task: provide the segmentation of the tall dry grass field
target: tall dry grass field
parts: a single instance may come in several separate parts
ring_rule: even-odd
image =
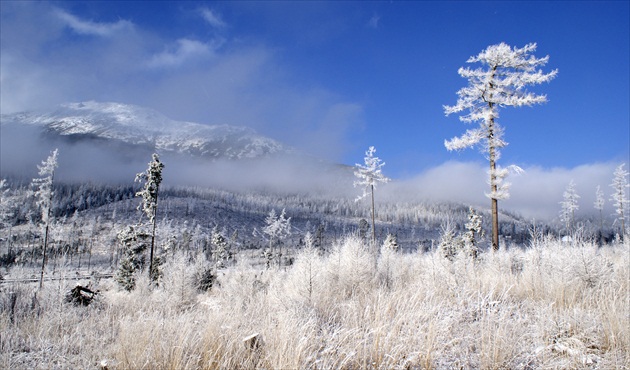
[[[86,308],[66,303],[63,297],[72,286],[65,282],[47,282],[41,291],[27,284],[2,284],[0,324],[0,368],[215,369],[261,368],[278,369],[330,368],[341,369],[376,368],[463,369],[630,369],[630,243],[599,247],[585,241],[564,244],[554,240],[538,240],[525,250],[517,248],[482,254],[476,262],[462,255],[449,262],[438,253],[412,254],[383,253],[376,269],[367,247],[351,236],[323,257],[312,250],[301,251],[293,266],[281,269],[261,270],[244,263],[219,273],[219,285],[204,294],[196,291],[193,284],[197,263],[176,255],[166,263],[160,287],[152,288],[145,277],[140,276],[134,292],[121,291],[110,281],[103,280],[95,287],[101,291],[96,302]],[[257,341],[243,342],[243,338],[258,334]]]

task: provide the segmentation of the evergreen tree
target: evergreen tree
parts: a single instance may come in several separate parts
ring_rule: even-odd
[[[461,239],[456,237],[455,231],[455,227],[453,223],[449,218],[441,226],[441,233],[440,240],[438,245],[438,249],[442,255],[442,256],[451,261],[453,261],[459,252],[462,247],[461,243]]]
[[[218,227],[215,226],[212,231],[211,239],[212,247],[212,259],[216,268],[224,268],[226,263],[229,258],[228,243],[223,233],[218,230]]]
[[[508,144],[503,139],[503,129],[497,121],[499,114],[499,107],[512,106],[529,106],[546,102],[546,95],[539,95],[523,90],[526,86],[548,82],[556,76],[557,70],[545,74],[535,68],[546,65],[549,57],[537,58],[530,54],[536,50],[536,43],[528,44],[522,48],[512,48],[504,43],[490,46],[479,54],[468,59],[467,63],[480,63],[485,69],[460,68],[457,73],[468,80],[468,86],[459,90],[457,105],[444,107],[446,115],[457,113],[467,110],[468,114],[460,116],[460,120],[466,123],[479,122],[479,127],[467,130],[464,135],[445,141],[445,145],[448,150],[459,150],[479,145],[489,161],[489,177],[490,193],[485,195],[491,199],[492,223],[492,250],[498,250],[499,244],[498,200],[508,198],[509,183],[503,182],[510,168],[518,172],[522,170],[514,165],[504,169],[497,165],[500,155],[500,150]]]
[[[470,206],[469,211],[468,220],[465,226],[466,231],[462,237],[464,251],[473,259],[477,259],[479,249],[478,246],[478,240],[482,235],[482,216],[476,213],[474,209]]]
[[[383,249],[386,250],[393,252],[397,252],[399,247],[398,244],[396,236],[394,234],[388,233],[383,244]]]
[[[151,277],[155,282],[158,272],[155,270],[154,261],[155,238],[157,209],[158,203],[159,187],[162,181],[162,172],[164,165],[159,161],[159,157],[155,152],[152,156],[152,161],[148,163],[148,168],[145,172],[137,174],[135,180],[139,182],[144,182],[143,188],[135,194],[142,197],[142,201],[138,208],[147,215],[152,226],[150,250],[149,271]]]
[[[117,239],[121,245],[122,249],[122,255],[118,269],[114,277],[115,281],[125,290],[130,291],[135,288],[136,280],[135,272],[141,271],[145,264],[145,257],[144,253],[148,247],[148,240],[151,236],[137,227],[129,226],[117,233]]]

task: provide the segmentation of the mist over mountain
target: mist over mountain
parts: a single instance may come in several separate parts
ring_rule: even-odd
[[[65,104],[53,112],[43,113],[27,112],[9,115],[2,115],[2,125],[16,123],[41,127],[49,135],[62,137],[71,142],[94,140],[118,142],[132,146],[147,147],[159,152],[171,152],[214,159],[225,158],[230,159],[257,158],[272,154],[292,151],[275,140],[258,135],[250,128],[225,125],[204,125],[196,123],[171,120],[158,112],[147,108],[117,103],[100,103],[90,102]]]
[[[154,110],[132,105],[100,102],[67,103],[52,112],[25,112],[2,116],[1,175],[31,178],[36,172],[36,167],[55,147],[60,149],[58,174],[61,180],[76,181],[131,182],[137,172],[143,171],[153,152],[157,152],[166,166],[164,177],[167,184],[203,186],[219,186],[234,189],[258,188],[291,191],[298,189],[334,188],[341,178],[349,178],[352,172],[345,168],[312,158],[275,140],[258,134],[251,128],[226,125],[209,125],[173,120]],[[351,186],[351,180],[345,180],[339,188]]]

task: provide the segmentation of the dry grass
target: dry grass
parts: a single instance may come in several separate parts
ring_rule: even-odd
[[[485,369],[630,368],[630,242],[599,248],[586,241],[565,244],[549,239],[526,250],[516,249],[482,254],[477,262],[461,256],[450,262],[436,253],[406,255],[392,254],[381,260],[375,273],[373,260],[365,246],[355,238],[348,238],[323,257],[311,250],[303,252],[288,270],[257,270],[244,263],[219,274],[220,286],[205,294],[196,293],[191,285],[195,265],[180,257],[170,259],[160,288],[151,288],[147,280],[141,277],[134,292],[119,291],[110,281],[99,282],[100,301],[88,307],[75,307],[62,301],[69,286],[62,282],[48,282],[42,291],[27,285],[4,285],[0,297],[0,368],[97,368],[105,364],[110,369],[342,368],[419,369],[481,368]],[[263,340],[257,346],[247,347],[241,339],[259,332]]]

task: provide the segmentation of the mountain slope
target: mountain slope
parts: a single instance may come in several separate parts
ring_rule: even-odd
[[[153,110],[136,106],[116,103],[83,102],[67,104],[50,113],[21,113],[1,116],[2,125],[13,123],[25,124],[42,127],[50,135],[57,135],[73,140],[95,139],[116,141],[136,146],[150,147],[159,152],[167,152],[185,154],[213,159],[231,159],[258,158],[292,151],[276,141],[257,134],[250,128],[225,125],[207,125],[172,120]]]

